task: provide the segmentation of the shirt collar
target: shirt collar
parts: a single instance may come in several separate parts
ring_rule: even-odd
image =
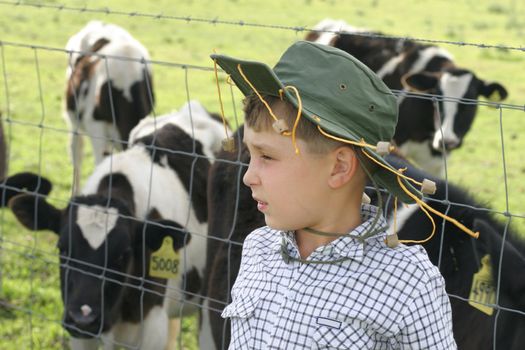
[[[358,260],[362,259],[364,251],[364,245],[368,242],[383,239],[386,235],[387,223],[383,216],[379,214],[379,216],[376,220],[379,210],[376,206],[363,204],[361,210],[363,222],[357,227],[346,235],[339,238],[330,243],[334,249],[334,254],[344,257],[352,258]]]
[[[386,221],[381,214],[374,225],[379,209],[375,206],[366,204],[362,204],[361,211],[363,222],[357,227],[343,236],[316,250],[327,252],[331,255],[331,259],[349,258],[360,261],[362,259],[364,251],[364,244],[369,241],[383,239],[386,235],[386,231],[387,225]],[[281,235],[274,235],[273,241],[271,245],[272,251],[281,252],[283,240],[289,253],[292,254],[292,250],[297,248],[294,231],[279,231]],[[374,233],[369,236],[372,231]]]

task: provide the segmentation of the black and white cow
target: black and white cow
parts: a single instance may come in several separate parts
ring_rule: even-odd
[[[395,168],[408,168],[405,174],[421,182],[425,177],[436,181],[438,191],[426,200],[434,209],[456,219],[468,228],[480,232],[478,240],[471,238],[452,224],[443,222],[438,216],[431,214],[436,222],[436,236],[423,245],[433,263],[438,266],[445,279],[452,306],[454,329],[454,335],[460,349],[496,349],[515,350],[525,348],[525,336],[522,331],[525,327],[525,281],[522,277],[525,273],[525,241],[509,229],[505,236],[505,225],[495,220],[489,212],[487,206],[479,203],[458,186],[430,176],[396,156],[390,155],[386,158]],[[426,237],[432,230],[431,222],[416,204],[400,207],[397,216],[397,226],[400,239],[419,240]],[[491,315],[478,310],[465,301],[473,296],[473,277],[484,265],[482,261],[484,257],[488,258],[491,266],[489,270],[494,284],[485,286],[487,293],[494,296],[499,284],[499,300],[491,301],[498,306]],[[390,230],[392,230],[392,201],[385,201],[386,212],[390,219]]]
[[[428,172],[434,174],[443,174],[444,168],[443,154],[448,155],[451,151],[460,147],[466,134],[470,129],[477,111],[477,98],[482,96],[498,102],[507,97],[507,90],[500,83],[488,83],[478,78],[472,71],[457,67],[451,54],[444,49],[436,46],[421,44],[413,40],[390,38],[378,32],[367,32],[363,29],[350,26],[343,21],[326,19],[322,21],[307,34],[306,39],[312,41],[336,47],[349,53],[364,63],[381,77],[389,88],[402,91],[398,97],[399,113],[399,120],[394,136],[394,140],[403,155]],[[418,95],[425,92],[425,97]],[[434,101],[430,95],[436,96]]]
[[[150,254],[159,248],[165,236],[173,238],[173,248],[176,252],[189,241],[189,236],[179,224],[168,220],[146,221],[135,219],[124,201],[108,194],[107,183],[94,195],[73,197],[66,208],[58,209],[43,198],[25,194],[14,197],[10,202],[11,209],[20,222],[27,228],[33,230],[49,230],[57,234],[60,257],[60,281],[64,311],[62,323],[71,336],[71,349],[98,349],[99,342],[104,343],[104,349],[113,349],[114,344],[131,348],[164,350],[168,339],[168,316],[163,306],[167,280],[149,276]],[[113,188],[117,191],[126,190],[125,175],[115,174]]]
[[[114,149],[126,149],[129,133],[138,122],[152,111],[154,102],[151,65],[147,63],[150,57],[146,48],[121,27],[97,21],[91,21],[81,30],[70,38],[65,48],[70,53],[66,72],[65,117],[70,129],[70,151],[75,173],[75,185],[78,189],[83,155],[82,132],[90,137],[94,154],[95,164],[99,164],[105,155],[109,154]]]
[[[436,180],[438,191],[427,201],[433,208],[454,218],[470,228],[481,232],[477,241],[450,224],[443,225],[443,220],[435,215],[436,235],[424,245],[432,262],[439,267],[446,281],[446,287],[451,299],[454,327],[454,335],[460,349],[493,349],[493,342],[497,345],[496,349],[515,350],[525,348],[525,337],[522,331],[525,327],[525,284],[522,277],[525,272],[525,243],[510,232],[503,241],[504,226],[497,221],[462,189],[449,183],[439,179],[429,176],[398,157],[392,155],[387,158],[396,168],[407,167],[407,174],[420,181],[424,178]],[[264,219],[252,199],[250,190],[241,183],[249,160],[249,155],[245,148],[241,148],[240,156],[236,153],[221,153],[210,170],[209,185],[209,226],[210,244],[214,244],[215,250],[208,249],[207,270],[206,309],[200,331],[201,349],[225,349],[230,342],[230,324],[219,316],[230,299],[229,292],[238,273],[243,240],[253,229],[264,225]],[[474,275],[479,270],[484,256],[489,256],[493,281],[500,281],[498,307],[491,316],[480,311],[464,300],[469,299]],[[431,233],[431,223],[417,205],[405,207],[400,206],[397,217],[399,239],[424,239]],[[387,216],[392,230],[392,202],[385,199]],[[450,208],[442,203],[447,197]],[[503,257],[500,274],[499,270],[501,253]],[[242,128],[236,135],[242,139]],[[376,202],[374,195],[370,192],[370,197]],[[495,288],[489,285],[487,289]]]
[[[124,151],[105,158],[96,168],[87,181],[81,195],[73,197],[65,209],[56,208],[43,199],[28,195],[20,195],[11,200],[10,205],[16,216],[26,227],[37,230],[48,229],[59,234],[58,246],[61,251],[61,279],[64,303],[64,325],[72,336],[73,349],[95,349],[100,339],[108,349],[114,344],[125,344],[143,349],[164,349],[168,335],[168,318],[178,317],[198,309],[205,259],[207,224],[207,177],[212,158],[224,134],[223,125],[204,110],[198,102],[191,102],[179,111],[161,119],[164,123],[158,128],[148,129],[150,118],[137,128],[133,145]],[[179,250],[179,274],[168,281],[151,277],[149,273],[149,258],[166,235],[173,237],[174,249]]]
[[[245,166],[249,160],[249,154],[246,147],[239,142],[243,137],[243,127],[239,127],[234,136],[236,152],[222,152],[217,155],[215,163],[211,166],[208,184],[208,211],[209,215],[208,242],[206,261],[204,298],[199,336],[200,349],[224,349],[228,348],[230,332],[229,323],[225,322],[220,315],[223,309],[230,300],[230,291],[239,269],[242,245],[247,234],[256,228],[264,225],[264,216],[254,207],[250,189],[242,183],[242,178],[246,170]]]
[[[158,143],[169,150],[176,150],[172,152],[161,149],[151,153],[157,163],[167,169],[172,166],[176,171],[177,183],[158,183],[155,189],[151,191],[151,201],[155,200],[162,204],[157,209],[162,217],[172,218],[186,224],[188,231],[194,233],[191,243],[185,249],[185,260],[184,269],[185,275],[170,281],[167,293],[167,306],[170,317],[179,317],[196,312],[200,309],[200,300],[206,257],[208,214],[207,205],[207,185],[209,169],[214,159],[214,154],[220,151],[225,134],[224,127],[219,116],[208,112],[198,101],[190,101],[177,112],[155,118],[149,117],[142,120],[130,134],[130,142],[133,146],[143,144]],[[185,202],[179,198],[175,203],[172,197],[166,194],[173,191],[189,193],[191,198],[187,195]],[[152,131],[161,129],[171,131],[162,133]],[[139,171],[136,174],[139,179],[145,174]],[[189,210],[190,200],[195,210]],[[186,210],[180,211],[181,206]],[[156,175],[151,175],[154,180]]]

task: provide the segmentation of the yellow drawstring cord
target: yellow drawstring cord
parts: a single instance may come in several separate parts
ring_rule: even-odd
[[[423,206],[431,212],[440,217],[450,222],[456,226],[460,229],[474,238],[479,238],[479,232],[474,232],[466,227],[455,219],[449,217],[443,214],[431,207],[426,203],[422,201],[409,191],[403,184],[400,178],[398,176],[398,182],[400,186],[411,198],[415,200],[418,204],[423,210]]]
[[[406,169],[398,169],[397,171],[386,166],[362,150],[363,153],[370,159],[385,169],[397,175],[397,180],[404,192],[414,200],[424,212],[425,212],[432,222],[434,228],[429,238],[428,238],[421,242],[425,242],[433,236],[435,228],[435,224],[432,218],[428,213],[427,210],[431,212],[452,223],[460,229],[469,235],[475,238],[479,238],[479,232],[474,232],[463,225],[456,220],[445,215],[439,212],[431,207],[426,203],[420,199],[406,188],[402,183],[401,178],[403,178],[416,184],[420,186],[423,184],[403,174]],[[401,242],[407,242],[406,240]],[[415,242],[413,241],[407,241],[410,242]]]
[[[300,120],[302,113],[302,101],[299,93],[296,87],[292,86],[285,86],[285,89],[291,89],[295,93],[298,103],[297,114],[291,134],[288,130],[280,133],[285,136],[292,136],[292,141],[296,154],[299,154],[299,150],[297,146],[296,134],[296,130]],[[258,97],[259,99],[267,109],[270,115],[275,121],[280,120],[273,112],[271,108],[268,104],[253,85],[248,79],[244,73],[240,64],[238,64],[237,67],[238,71],[245,81],[251,88]],[[282,100],[282,89],[278,91]]]
[[[386,166],[371,156],[363,149],[360,149],[366,156],[377,164],[396,175],[398,183],[405,193],[415,201],[431,221],[433,228],[431,233],[426,239],[417,241],[413,240],[399,240],[403,243],[423,243],[428,241],[434,236],[436,227],[433,219],[429,211],[439,216],[445,220],[450,222],[469,235],[475,238],[479,238],[479,232],[474,232],[463,225],[456,220],[445,215],[437,211],[408,190],[403,184],[401,180],[402,178],[422,187],[422,183],[403,174],[406,169],[398,169],[397,171]],[[296,154],[300,153],[296,145],[295,132],[302,113],[302,102],[298,90],[293,86],[286,86],[285,88],[292,89],[296,95],[298,102],[298,111],[292,132],[283,132],[282,135],[288,136],[292,135],[292,141],[294,145]],[[317,127],[321,134],[334,140],[364,148],[377,149],[377,147],[366,143],[363,139],[359,142],[354,141],[337,137],[326,132],[318,125]],[[237,69],[245,81],[255,93],[263,104],[267,109],[270,115],[275,121],[280,120],[275,115],[268,104],[245,75],[239,63]],[[389,147],[390,152],[395,149],[394,145]],[[282,100],[282,88],[279,93]],[[397,211],[397,201],[396,206],[395,211]],[[396,232],[396,227],[393,231]]]
[[[366,143],[362,138],[360,142],[358,142],[341,138],[330,134],[326,132],[318,125],[317,127],[320,132],[326,137],[330,138],[334,140],[353,145],[358,146],[362,148],[364,147],[372,149],[376,149],[377,147],[373,145]],[[362,152],[370,159],[377,164],[383,167],[401,177],[419,186],[422,186],[422,183],[415,180],[402,174],[402,172],[397,172],[394,170],[387,167],[362,149]],[[390,152],[396,148],[394,146],[390,146]]]
[[[285,86],[285,89],[291,89],[295,93],[298,103],[297,113],[295,121],[292,130],[292,142],[294,146],[296,155],[297,154],[299,154],[299,150],[297,146],[296,133],[297,128],[302,114],[302,101],[299,93],[296,87],[292,86]],[[281,95],[282,97],[282,93],[280,93]],[[282,91],[281,88],[280,91]]]
[[[393,233],[396,234],[397,234],[397,204],[398,200],[397,195],[394,199],[394,209],[393,226]]]
[[[402,168],[397,171],[394,170],[387,167],[383,164],[373,157],[371,156],[363,150],[362,149],[362,153],[363,153],[371,160],[382,167],[392,172],[398,176],[419,186],[422,186],[422,183],[418,181],[403,174],[403,173],[406,169],[407,168]]]
[[[385,169],[397,175],[397,179],[403,191],[413,199],[431,220],[433,226],[433,230],[429,237],[421,241],[400,240],[400,242],[407,243],[422,243],[427,241],[432,238],[435,233],[435,223],[428,211],[430,211],[448,221],[452,223],[466,233],[475,238],[479,238],[479,232],[474,232],[463,225],[456,220],[445,215],[437,211],[421,200],[413,194],[402,184],[401,179],[402,178],[412,182],[422,187],[422,183],[403,174],[406,169],[398,169],[397,171],[388,167],[371,156],[362,148],[365,147],[375,149],[375,146],[368,144],[362,140],[358,142],[353,141],[340,138],[327,133],[318,126],[319,131],[325,136],[332,139],[361,147],[362,153],[374,162]]]
[[[377,149],[377,146],[366,143],[362,138],[360,142],[358,142],[342,138],[329,134],[322,129],[318,124],[317,127],[320,133],[324,135],[324,136],[332,139],[338,141],[345,143],[350,144],[361,147],[366,147],[372,149]],[[391,145],[388,150],[391,151],[395,150],[395,147]]]
[[[268,104],[253,85],[248,79],[245,75],[242,69],[240,64],[238,64],[237,67],[238,71],[245,81],[251,88],[255,93],[263,104],[267,109],[271,117],[276,121],[280,118],[276,117],[271,108]],[[286,136],[288,136],[292,134],[289,132],[283,132],[282,134]]]
[[[214,58],[214,67],[215,77],[218,94],[220,105],[221,113],[221,117],[223,124],[225,132],[227,138],[229,138],[228,133],[228,129],[225,116],[222,98],[219,82],[218,76],[218,72],[216,60]]]
[[[430,221],[431,221],[433,228],[430,235],[426,238],[422,240],[398,240],[398,242],[403,243],[409,243],[422,244],[430,240],[434,236],[436,227],[433,219],[425,208],[421,207],[420,207],[422,211],[426,214]],[[394,204],[393,225],[393,233],[397,235],[397,204],[398,200],[397,195],[394,199]]]

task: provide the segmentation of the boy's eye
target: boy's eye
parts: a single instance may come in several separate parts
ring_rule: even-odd
[[[263,154],[262,156],[261,154],[261,158],[264,160],[273,160],[273,158],[269,156]]]

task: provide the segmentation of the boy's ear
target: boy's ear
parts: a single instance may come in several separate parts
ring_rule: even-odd
[[[338,188],[344,185],[351,180],[357,170],[358,162],[357,156],[353,150],[350,147],[344,146],[340,147],[333,151],[334,159],[332,166],[332,171],[330,175],[329,182],[329,186],[334,189]]]

